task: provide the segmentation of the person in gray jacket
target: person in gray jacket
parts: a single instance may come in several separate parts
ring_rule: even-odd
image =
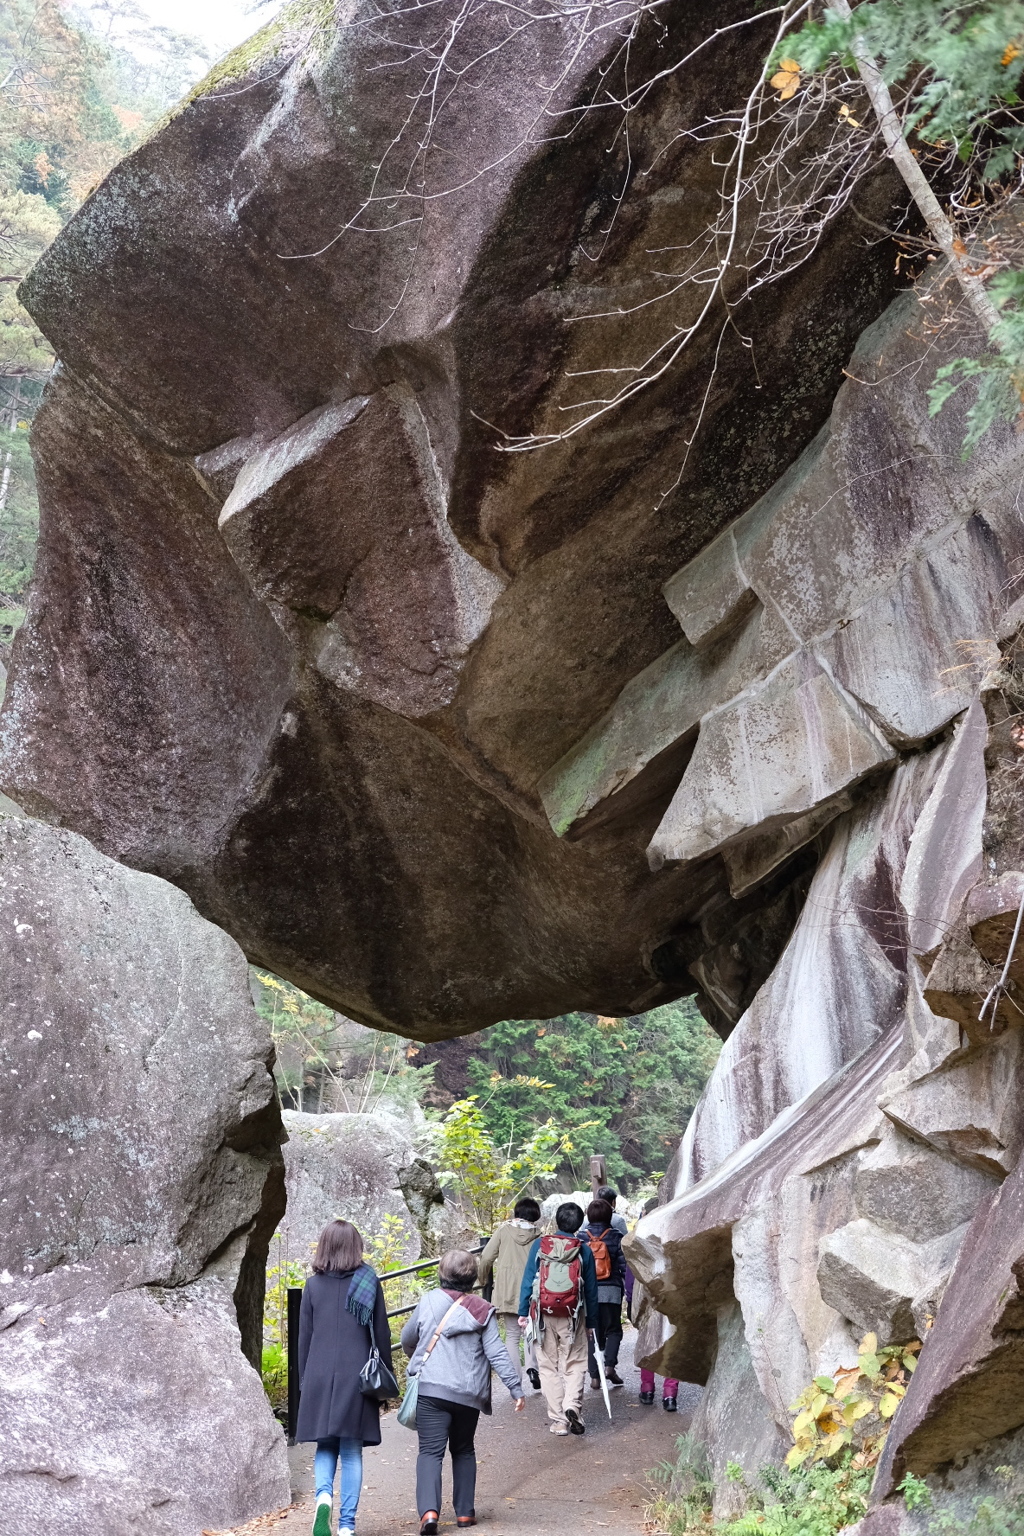
[[[484,1248],[479,1261],[479,1280],[484,1287],[493,1276],[492,1301],[496,1310],[498,1323],[513,1361],[518,1364],[520,1334],[518,1310],[522,1279],[528,1256],[534,1242],[540,1235],[540,1207],[536,1200],[525,1196],[515,1204],[513,1218],[502,1223]],[[526,1371],[532,1386],[538,1390],[540,1383],[533,1340],[523,1337]]]
[[[442,1467],[446,1445],[451,1451],[454,1507],[459,1529],[475,1525],[476,1464],[474,1438],[480,1412],[491,1414],[491,1370],[496,1371],[514,1399],[517,1413],[526,1406],[518,1370],[502,1342],[493,1305],[472,1293],[478,1274],[476,1257],[466,1251],[452,1249],[439,1260],[439,1289],[423,1295],[401,1333],[401,1346],[409,1358],[408,1374],[418,1380],[416,1423],[419,1442],[416,1489],[421,1536],[436,1536],[442,1493]]]

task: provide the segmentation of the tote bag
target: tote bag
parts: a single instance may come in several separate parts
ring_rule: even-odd
[[[462,1303],[460,1297],[448,1310],[440,1321],[422,1358],[417,1375],[408,1377],[407,1388],[397,1415],[398,1423],[411,1430],[417,1429],[416,1413],[418,1394],[418,1376],[438,1341],[445,1324]]]

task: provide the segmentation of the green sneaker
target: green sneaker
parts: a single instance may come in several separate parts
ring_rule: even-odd
[[[331,1536],[331,1522],[332,1504],[326,1500],[317,1506],[312,1532],[312,1536]]]

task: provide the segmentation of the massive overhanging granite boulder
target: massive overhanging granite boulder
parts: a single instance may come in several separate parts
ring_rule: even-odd
[[[198,916],[185,895],[163,881],[113,863],[76,834],[0,813],[0,1057],[0,1527],[6,1536],[32,1536],[46,1528],[89,1530],[108,1536],[195,1536],[200,1529],[230,1527],[291,1502],[285,1444],[258,1375],[266,1247],[284,1205],[280,1114],[269,1069],[272,1042],[249,996],[245,959],[231,939]]]
[[[728,316],[720,303],[675,366],[611,414],[539,452],[499,453],[511,440],[559,433],[593,387],[581,373],[641,358],[695,318],[708,289],[655,276],[664,251],[701,238],[721,207],[717,139],[689,132],[735,104],[757,81],[775,24],[752,4],[672,4],[653,20],[615,0],[562,13],[543,6],[510,33],[505,6],[480,4],[452,31],[436,120],[425,89],[455,7],[299,7],[206,83],[170,122],[100,185],[23,286],[23,299],[62,360],[34,430],[43,527],[36,586],[2,718],[2,786],[33,814],[77,829],[114,857],[177,882],[257,960],[362,1021],[425,1038],[578,1007],[634,1013],[691,989],[708,909],[718,936],[745,920],[718,859],[650,870],[646,850],[693,746],[687,731],[579,837],[554,836],[540,786],[635,676],[673,646],[679,630],[661,586],[775,483],[824,422],[857,335],[887,304],[894,280],[889,252],[852,234],[900,213],[892,171],[877,167],[814,251]],[[798,659],[779,687],[779,709],[808,697],[848,736],[858,774],[887,768],[895,750],[858,705]],[[746,952],[766,975],[792,927],[804,887],[787,876]],[[628,50],[630,80],[665,71],[622,117],[616,107]],[[745,223],[726,290],[737,299],[752,255]],[[694,68],[673,66],[700,43]]]

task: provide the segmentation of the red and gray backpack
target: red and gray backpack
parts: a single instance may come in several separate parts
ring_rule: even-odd
[[[580,1241],[576,1236],[555,1235],[541,1237],[538,1255],[537,1273],[533,1285],[531,1309],[551,1317],[575,1317],[581,1307],[583,1298],[582,1267],[580,1256]]]

